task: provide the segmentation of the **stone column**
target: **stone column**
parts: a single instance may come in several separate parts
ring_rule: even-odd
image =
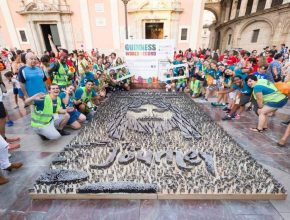
[[[235,19],[237,10],[238,0],[233,0],[233,2],[231,12],[230,20],[231,20]]]
[[[205,3],[205,0],[194,0],[193,2],[193,6],[192,11],[197,13],[192,13],[192,17],[191,22],[192,25],[190,29],[190,37],[189,35],[190,44],[189,46],[194,50],[199,48],[201,43],[201,34],[203,22],[202,23],[204,7]]]
[[[3,15],[4,19],[4,21],[6,24],[11,41],[11,43],[14,45],[10,45],[8,46],[17,47],[19,50],[20,48],[20,42],[17,36],[19,36],[16,31],[16,28],[13,21],[11,13],[7,0],[0,0],[0,6],[1,4],[0,11]]]
[[[251,13],[255,13],[257,10],[259,0],[254,0],[253,3]]]
[[[84,47],[86,50],[90,50],[93,48],[92,37],[91,27],[90,22],[88,0],[79,0],[80,2],[80,6],[81,16],[83,27],[82,26],[84,42]]]
[[[272,0],[267,0],[266,2],[265,9],[267,9],[271,8]]]
[[[240,9],[239,13],[239,17],[244,16],[246,12],[248,1],[249,0],[242,0]]]
[[[112,27],[113,39],[114,50],[115,49],[120,49],[120,33],[119,26],[118,5],[118,1],[116,0],[110,0],[111,8]]]
[[[224,21],[221,22],[227,22],[229,20],[230,12],[230,2],[228,2],[226,6],[225,16]]]

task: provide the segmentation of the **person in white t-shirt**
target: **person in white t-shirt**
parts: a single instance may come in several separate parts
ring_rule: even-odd
[[[7,79],[10,82],[8,83],[12,83],[13,87],[13,92],[16,106],[15,109],[19,108],[18,101],[18,95],[19,97],[19,98],[23,100],[23,104],[25,101],[24,95],[20,87],[19,81],[17,80],[16,76],[13,76],[13,73],[10,71],[9,71],[4,74],[4,75]],[[28,107],[25,105],[24,103],[24,107]]]

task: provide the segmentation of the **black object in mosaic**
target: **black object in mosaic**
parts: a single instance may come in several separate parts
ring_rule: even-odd
[[[144,183],[145,184],[123,181],[119,181],[121,182],[101,182],[92,184],[84,185],[80,187],[77,189],[77,193],[156,193],[157,191],[157,186],[156,184],[152,184]]]
[[[72,183],[80,181],[87,180],[88,179],[88,175],[85,171],[70,170],[50,169],[40,176],[36,181],[37,183],[42,184],[46,184],[65,183]]]
[[[207,170],[211,175],[216,176],[215,171],[215,169],[213,155],[209,153],[200,152],[202,153],[199,153],[200,156],[205,162]]]
[[[67,162],[67,159],[66,158],[62,156],[59,156],[57,157],[52,160],[52,164],[57,165],[58,164],[62,164]]]

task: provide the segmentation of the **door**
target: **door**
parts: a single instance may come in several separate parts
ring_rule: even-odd
[[[148,39],[162,39],[164,38],[163,33],[164,35],[164,23],[145,23],[145,38]]]
[[[57,26],[56,24],[40,24],[41,28],[45,45],[45,47],[47,51],[51,51],[51,47],[49,42],[48,35],[51,35],[54,43],[57,47],[60,46],[61,46],[59,35],[58,31]]]

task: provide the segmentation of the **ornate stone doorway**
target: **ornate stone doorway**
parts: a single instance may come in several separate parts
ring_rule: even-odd
[[[164,37],[164,23],[145,23],[145,38],[148,39],[163,39]]]
[[[75,48],[75,44],[72,24],[71,19],[72,12],[68,4],[59,0],[41,0],[43,1],[35,0],[22,0],[23,6],[20,11],[16,11],[26,20],[26,28],[28,31],[28,36],[29,42],[32,42],[32,49],[40,54],[45,50],[50,50],[50,46],[48,40],[48,34],[51,35],[56,46],[60,46],[69,50],[73,50]]]
[[[57,46],[61,46],[60,38],[59,35],[58,31],[57,24],[40,24],[41,29],[45,46],[45,47],[47,51],[51,51],[51,47],[49,42],[48,35],[51,35],[54,43]]]

